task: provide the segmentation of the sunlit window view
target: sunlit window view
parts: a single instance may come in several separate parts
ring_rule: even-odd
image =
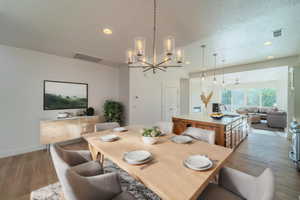
[[[262,107],[260,106],[269,107],[276,106],[277,98],[277,90],[273,88],[251,88],[249,89],[226,89],[222,90],[222,104],[226,105],[231,107],[231,109],[236,109],[243,106],[257,106]]]

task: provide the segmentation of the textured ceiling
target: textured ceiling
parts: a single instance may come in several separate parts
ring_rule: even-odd
[[[219,53],[218,66],[221,59],[226,59],[226,65],[231,65],[254,62],[265,60],[267,56],[272,55],[276,58],[299,54],[300,50],[300,17],[299,13],[300,7],[300,0],[253,0],[249,1],[239,0],[190,0],[186,1],[178,0],[158,0],[158,11],[159,41],[168,35],[174,35],[176,39],[176,46],[185,46],[187,59],[191,64],[185,66],[186,70],[190,72],[202,70],[213,65],[211,53],[215,52]],[[145,36],[147,40],[148,54],[152,37],[153,16],[152,1],[148,0],[91,0],[87,1],[61,0],[28,0],[24,1],[16,0],[0,0],[0,43],[2,44],[25,48],[67,57],[71,57],[78,52],[102,58],[104,63],[114,66],[124,63],[126,49],[133,46],[133,39],[137,36]],[[201,44],[207,44],[206,66],[201,67]],[[283,28],[283,37],[274,39],[272,35],[272,30]],[[113,35],[103,35],[101,31],[102,27],[110,27],[113,31]],[[273,41],[273,46],[263,46],[264,41]],[[157,47],[162,48],[160,42]]]

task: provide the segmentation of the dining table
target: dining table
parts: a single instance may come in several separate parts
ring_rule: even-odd
[[[93,160],[99,160],[103,165],[104,159],[109,159],[134,178],[142,183],[148,188],[157,194],[163,200],[195,200],[212,180],[217,176],[219,171],[224,165],[233,152],[233,150],[222,146],[209,144],[198,140],[194,140],[190,143],[186,144],[179,144],[169,140],[176,134],[170,133],[159,137],[158,143],[152,145],[143,143],[141,130],[144,126],[128,126],[126,132],[113,132],[113,130],[108,130],[86,134],[82,137],[87,141]],[[196,171],[186,167],[183,160],[192,155],[204,155],[213,161],[213,167],[204,171]],[[140,165],[132,165],[123,160],[124,153],[137,150],[144,150],[150,152],[154,158],[148,163]],[[114,134],[118,136],[118,140],[111,142],[100,141],[100,137],[109,134]]]

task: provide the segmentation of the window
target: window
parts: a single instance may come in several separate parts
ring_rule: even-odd
[[[242,90],[232,90],[232,104],[233,108],[237,108],[240,107],[244,105],[245,96],[245,92]]]
[[[262,90],[262,106],[266,106],[269,107],[274,106],[275,103],[276,105],[276,90],[274,89],[269,88],[265,88],[263,89]]]
[[[249,89],[247,93],[247,106],[259,106],[260,104],[260,89]]]
[[[231,90],[224,90],[222,93],[222,104],[227,105],[231,105]]]
[[[272,88],[252,88],[248,89],[226,89],[222,91],[222,104],[226,105],[230,105],[231,109],[236,109],[245,106],[262,106],[271,107],[275,105],[277,101],[277,93],[276,89]]]

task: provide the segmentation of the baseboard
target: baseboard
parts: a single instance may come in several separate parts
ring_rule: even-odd
[[[8,157],[31,152],[39,150],[46,149],[46,145],[36,145],[38,146],[34,146],[28,147],[15,149],[5,150],[4,151],[0,150],[0,158]],[[76,143],[81,141],[83,139],[79,138],[78,139],[68,140],[70,141],[61,142],[60,144],[64,145]]]
[[[1,149],[0,154],[0,158],[9,157],[9,156],[13,156],[26,153],[34,151],[41,150],[46,148],[45,145],[40,145],[36,146],[33,146],[22,148],[6,150],[2,151]]]

